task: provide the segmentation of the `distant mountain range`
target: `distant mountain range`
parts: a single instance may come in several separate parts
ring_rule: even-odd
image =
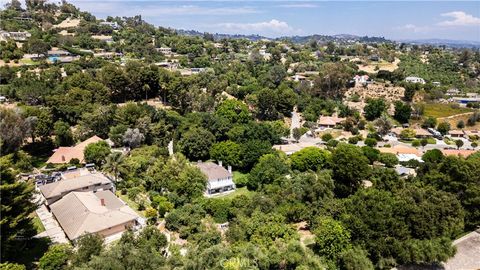
[[[229,34],[211,33],[215,40],[220,40],[225,38],[236,39],[246,39],[254,41],[263,40],[261,39],[270,40],[287,40],[291,41],[295,43],[305,43],[311,40],[315,40],[321,42],[327,42],[331,41],[344,43],[349,42],[364,42],[368,43],[370,42],[374,43],[385,42],[393,42],[382,37],[377,37],[359,36],[347,34],[331,35],[333,36],[323,35],[294,36],[287,36],[276,38],[269,38],[264,36],[256,35]],[[192,36],[203,36],[204,33],[194,30],[176,30],[178,34]]]
[[[227,34],[213,33],[212,34],[215,40],[228,39],[247,39],[252,41],[267,40],[287,40],[296,43],[304,43],[315,40],[321,43],[333,42],[346,44],[359,42],[364,43],[388,43],[397,42],[422,45],[445,46],[455,48],[480,48],[480,41],[451,40],[449,39],[427,39],[417,40],[413,39],[395,40],[395,41],[387,39],[383,37],[367,36],[360,36],[348,34],[328,35],[323,35],[293,36],[287,36],[276,38],[270,38],[258,35]],[[205,33],[193,30],[176,30],[178,34],[192,36],[203,36]]]
[[[407,43],[421,45],[429,45],[440,46],[442,45],[455,48],[480,48],[480,41],[469,41],[461,40],[439,39],[423,39],[421,40],[398,40],[398,42],[402,42]]]

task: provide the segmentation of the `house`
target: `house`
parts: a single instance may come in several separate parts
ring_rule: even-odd
[[[172,53],[172,51],[170,47],[162,47],[154,49],[158,52],[161,52],[163,54],[168,55]]]
[[[424,79],[419,77],[410,76],[405,78],[405,81],[411,83],[416,83],[425,84],[425,80]]]
[[[479,102],[480,102],[480,95],[478,95],[474,93],[470,93],[470,95],[467,94],[467,97],[453,97],[452,100],[459,103],[464,104]]]
[[[296,75],[291,76],[291,79],[296,82],[303,81],[304,81],[308,78],[307,77],[299,74],[294,74]]]
[[[416,172],[415,169],[402,166],[403,165],[397,165],[396,167],[395,165],[395,170],[399,176],[404,177],[412,176],[416,176]]]
[[[99,191],[97,192],[71,192],[50,206],[53,215],[68,237],[71,241],[75,241],[80,237],[86,234],[98,234],[104,238],[122,234],[126,230],[132,228],[137,228],[140,218],[136,212],[118,198],[110,191]]]
[[[460,90],[456,88],[450,88],[452,89],[448,89],[446,92],[446,95],[449,96],[455,96],[460,94]]]
[[[108,44],[113,43],[113,37],[110,35],[92,35],[91,38],[94,39],[102,41],[104,41]]]
[[[341,124],[341,122],[345,121],[346,118],[333,117],[329,116],[321,116],[319,120],[318,119],[318,124],[320,128],[333,128],[340,124]]]
[[[465,136],[465,132],[464,134],[463,130],[451,130],[447,133],[451,136],[449,137],[456,138],[461,138]]]
[[[9,39],[11,39],[15,41],[25,41],[32,36],[31,35],[29,32],[24,31],[14,32],[0,31],[0,41],[5,41]]]
[[[74,171],[76,172],[69,175],[62,175],[62,177],[55,182],[51,183],[45,184],[39,187],[39,190],[45,201],[46,205],[50,205],[55,202],[59,200],[71,192],[86,192],[91,191],[95,192],[99,191],[106,190],[114,191],[115,187],[111,180],[104,175],[100,173],[94,172],[93,173],[80,171],[81,172]]]
[[[63,50],[56,48],[52,48],[52,49],[47,51],[47,56],[52,57],[58,57],[67,56],[71,55],[71,53],[65,50]]]
[[[405,153],[403,154],[399,153],[398,155],[397,153],[397,157],[400,163],[401,162],[407,162],[411,160],[415,160],[421,163],[424,161],[416,154],[412,153]]]
[[[369,82],[369,76],[367,75],[354,75],[356,76],[352,79],[354,80],[356,85],[361,84],[365,84]]]
[[[229,192],[234,191],[235,189],[235,185],[233,181],[233,175],[231,170],[231,166],[228,166],[228,169],[223,168],[221,160],[218,165],[212,162],[200,162],[195,165],[207,176],[207,189],[205,193],[207,196]]]
[[[121,27],[116,23],[118,22],[110,22],[104,21],[106,22],[100,22],[99,24],[103,26],[108,26],[114,29],[115,30],[117,30]]]
[[[54,152],[51,157],[47,161],[47,163],[58,164],[62,164],[69,163],[73,159],[78,159],[80,163],[85,163],[84,156],[84,151],[87,145],[92,143],[96,143],[104,140],[97,136],[92,136],[92,137],[72,147],[60,147],[54,150]]]
[[[415,137],[418,138],[428,138],[433,137],[433,134],[426,130],[421,128],[416,128],[418,129],[414,129],[415,133],[416,133]]]

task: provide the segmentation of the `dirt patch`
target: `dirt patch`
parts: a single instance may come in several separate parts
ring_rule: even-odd
[[[395,58],[394,62],[391,63],[383,60],[378,62],[369,62],[368,64],[358,65],[359,70],[364,71],[368,73],[376,73],[380,70],[384,70],[392,72],[393,71],[397,69],[401,59]]]

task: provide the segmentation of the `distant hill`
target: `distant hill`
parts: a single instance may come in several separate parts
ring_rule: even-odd
[[[315,40],[321,43],[326,43],[330,41],[340,43],[353,43],[357,42],[368,43],[389,43],[393,41],[386,39],[383,37],[377,37],[359,36],[347,34],[340,34],[331,36],[327,35],[319,35],[297,36],[286,36],[273,39],[258,35],[227,34],[214,33],[213,35],[215,40],[228,39],[247,39],[252,41],[256,41],[264,39],[269,40],[287,40],[296,43],[305,43],[311,40]],[[178,34],[182,35],[195,36],[203,36],[204,33],[194,30],[183,30],[179,29],[181,30],[176,30]]]
[[[258,35],[254,35],[230,34],[212,33],[213,36],[215,40],[228,39],[247,39],[252,41],[256,41],[264,39],[269,39],[269,38],[262,36]],[[176,32],[181,35],[192,36],[199,36],[201,37],[205,35],[203,34],[205,33],[194,30],[189,30],[177,29]]]
[[[321,43],[331,42],[342,43],[353,43],[357,42],[368,43],[390,43],[393,41],[383,38],[385,37],[377,37],[359,36],[348,34],[339,34],[337,35],[331,35],[333,36],[325,35],[319,35],[297,36],[289,36],[278,38],[280,40],[289,40],[295,43],[305,43],[311,40],[315,40]]]
[[[456,48],[480,48],[480,41],[470,41],[460,40],[438,39],[423,39],[421,40],[399,40],[399,42],[409,43],[412,44],[423,45],[446,46]]]

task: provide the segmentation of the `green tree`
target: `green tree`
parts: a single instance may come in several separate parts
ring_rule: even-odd
[[[367,105],[364,107],[365,117],[367,120],[372,121],[381,116],[383,112],[387,109],[384,99],[379,98],[381,99],[370,99],[367,101]]]
[[[26,270],[26,268],[25,266],[21,264],[18,264],[6,262],[4,263],[0,263],[0,269],[5,270]]]
[[[120,152],[111,152],[106,158],[106,162],[103,166],[104,169],[108,172],[113,174],[114,178],[114,182],[117,182],[120,170],[121,169],[124,162],[124,157],[122,153]]]
[[[315,147],[308,147],[296,152],[290,156],[291,165],[294,170],[304,171],[311,170],[316,171],[320,169],[325,168],[329,165],[329,163],[331,156],[329,152]]]
[[[382,135],[383,136],[389,133],[391,129],[393,126],[391,122],[385,114],[383,115],[375,121],[375,126],[376,124],[378,134]]]
[[[216,109],[215,114],[221,117],[228,119],[230,123],[246,123],[252,119],[247,105],[240,101],[236,100],[226,100],[221,103]]]
[[[215,160],[224,162],[227,165],[237,168],[243,168],[242,159],[242,147],[238,143],[230,141],[225,141],[213,144],[210,150],[210,157]]]
[[[101,141],[96,143],[92,143],[86,146],[84,152],[84,158],[86,163],[94,163],[98,166],[102,166],[105,163],[106,159],[111,152],[110,146],[104,141]]]
[[[73,144],[74,142],[73,135],[71,131],[70,126],[66,123],[62,121],[56,121],[54,125],[55,141],[58,146],[69,146]]]
[[[350,239],[350,233],[344,227],[341,223],[332,219],[333,218],[323,217],[316,221],[315,227],[313,231],[315,235],[315,244],[318,251],[319,255],[323,256],[331,260],[336,260],[341,253],[351,248]]]
[[[402,101],[396,101],[395,104],[394,119],[400,122],[401,123],[408,123],[409,120],[412,112],[411,106],[409,104],[401,102]]]
[[[422,138],[420,141],[421,146],[424,147],[428,144],[428,140],[426,138]]]
[[[365,270],[373,270],[374,268],[373,264],[368,257],[368,253],[360,247],[355,247],[344,251],[340,254],[339,265],[340,269],[349,270],[356,270],[360,269]]]
[[[463,140],[459,139],[455,141],[455,145],[457,146],[457,149],[460,149],[464,144]]]
[[[103,239],[100,235],[94,234],[86,234],[79,239],[77,243],[77,248],[74,254],[73,259],[73,265],[80,265],[84,263],[88,263],[93,256],[98,256],[102,252],[103,248]]]
[[[332,155],[332,161],[333,175],[336,182],[336,189],[338,194],[342,196],[346,196],[355,192],[369,172],[368,159],[363,154],[359,147],[342,143],[337,146]]]
[[[413,139],[416,135],[416,134],[415,130],[408,128],[404,129],[403,129],[400,134],[400,138],[405,140],[409,140]]]
[[[384,164],[385,164],[386,167],[391,168],[392,168],[399,163],[399,161],[396,155],[392,153],[380,153],[379,157],[379,161]]]
[[[28,182],[15,180],[14,173],[12,170],[13,165],[4,156],[0,160],[0,173],[2,180],[0,185],[1,217],[1,261],[8,261],[26,242],[31,237],[36,233],[30,215],[37,207],[33,200],[34,186]]]
[[[10,153],[18,149],[22,144],[27,132],[27,127],[22,116],[10,109],[5,109],[1,108],[0,111],[0,146],[2,154]]]
[[[450,129],[451,128],[449,123],[447,122],[442,122],[438,124],[437,129],[442,135],[444,135],[448,134],[448,133]]]
[[[253,168],[250,173],[248,179],[248,188],[254,190],[258,189],[264,185],[272,183],[275,179],[287,173],[289,170],[285,157],[274,154],[266,154],[261,157],[258,162]]]
[[[302,135],[302,130],[299,128],[294,128],[292,131],[292,135],[294,139],[298,142]]]
[[[437,122],[436,118],[432,117],[429,117],[425,119],[421,126],[423,127],[421,128],[435,128],[437,124]]]
[[[376,146],[377,142],[378,141],[374,138],[366,138],[364,142],[365,144],[366,145],[370,147],[372,147]]]
[[[209,131],[203,128],[192,128],[185,132],[178,143],[179,150],[187,157],[191,160],[205,160],[209,158],[209,150],[212,145],[215,141],[214,135]]]
[[[38,266],[40,270],[59,270],[64,269],[68,262],[70,258],[72,253],[71,246],[68,244],[58,244],[56,245],[52,245],[44,255],[40,258]]]
[[[321,138],[323,140],[321,141],[327,142],[333,139],[333,137],[331,133],[326,133],[324,134],[323,134]]]

